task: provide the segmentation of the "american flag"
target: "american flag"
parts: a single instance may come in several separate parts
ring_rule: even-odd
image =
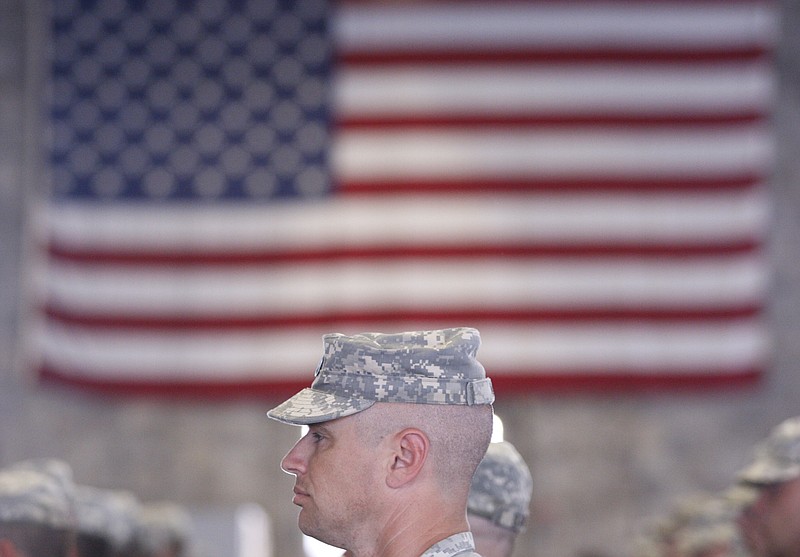
[[[770,337],[762,315],[771,275],[765,253],[773,159],[772,114],[778,7],[765,0],[369,2],[202,0],[52,0],[41,24],[48,34],[44,193],[31,211],[32,277],[30,362],[40,379],[118,393],[227,396],[279,394],[309,384],[326,332],[395,331],[465,325],[482,330],[480,356],[499,393],[549,390],[714,387],[751,384],[768,369]]]

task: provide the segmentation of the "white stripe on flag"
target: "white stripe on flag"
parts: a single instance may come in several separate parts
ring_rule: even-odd
[[[46,206],[37,218],[40,241],[46,242],[49,235],[61,245],[77,249],[129,251],[146,253],[269,250],[311,250],[341,246],[363,247],[377,245],[437,245],[474,246],[482,243],[516,245],[527,243],[568,247],[577,244],[613,246],[617,244],[689,246],[699,244],[721,245],[744,240],[760,241],[768,226],[771,209],[768,189],[763,186],[737,191],[676,193],[664,192],[619,194],[592,193],[521,195],[484,194],[480,195],[432,195],[424,197],[352,197],[256,205],[199,206],[195,204],[160,206],[80,205]]]
[[[390,134],[381,131],[349,130],[339,136],[332,155],[336,173],[342,181],[378,179],[395,180],[405,179],[555,177],[602,177],[606,175],[671,177],[728,175],[746,172],[766,172],[772,167],[774,147],[769,129],[763,126],[746,125],[734,127],[653,130],[589,129],[551,130],[488,130],[477,132],[464,130],[394,131]]]
[[[300,314],[353,313],[391,309],[401,312],[470,309],[476,312],[483,308],[509,311],[518,308],[635,308],[639,306],[667,309],[671,307],[704,309],[755,304],[764,297],[768,278],[762,258],[748,255],[707,257],[686,261],[643,261],[639,258],[611,257],[575,261],[541,257],[532,261],[511,260],[501,255],[480,260],[454,258],[450,260],[379,259],[375,261],[333,262],[232,267],[135,269],[52,263],[49,275],[49,298],[59,307],[111,315],[225,315],[244,316],[263,313],[280,318]]]
[[[698,368],[710,373],[744,371],[760,363],[768,347],[768,341],[758,323],[748,320],[692,325],[619,325],[602,327],[573,325],[519,328],[491,325],[481,326],[482,343],[480,359],[488,371],[504,375],[529,375],[538,371],[558,374],[590,369],[595,373],[695,373]],[[261,379],[310,381],[321,350],[321,337],[328,329],[302,329],[264,333],[142,333],[126,331],[84,331],[79,327],[61,327],[51,324],[43,349],[50,362],[64,369],[74,370],[87,377],[102,378],[112,368],[117,380],[190,380]]]
[[[724,115],[737,111],[765,109],[773,99],[775,86],[770,64],[761,61],[749,63],[708,63],[691,65],[665,64],[630,67],[612,63],[584,64],[561,67],[526,64],[507,66],[494,64],[462,66],[456,64],[435,66],[415,65],[345,68],[335,76],[334,104],[338,120],[390,114],[398,118],[405,116],[437,116],[450,114],[491,115],[526,113],[561,116],[644,115],[650,116],[711,114]],[[453,95],[453,87],[459,88],[459,95]],[[586,94],[587,87],[591,87],[591,95]]]
[[[674,46],[681,49],[706,46],[733,47],[750,41],[767,44],[773,43],[779,29],[775,11],[768,2],[686,2],[676,1],[638,2],[603,2],[600,10],[595,1],[526,3],[504,2],[479,4],[474,2],[418,4],[411,7],[402,5],[346,3],[340,6],[333,27],[335,39],[342,50],[362,50],[443,49],[455,44],[465,50],[498,46],[517,48],[535,46],[547,48],[567,47],[593,49],[599,44],[639,51],[652,47]]]

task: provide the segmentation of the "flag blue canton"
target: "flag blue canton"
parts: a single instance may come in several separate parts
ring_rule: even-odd
[[[230,199],[265,200],[297,196],[312,197],[324,194],[331,189],[326,158],[328,143],[328,89],[331,51],[327,32],[328,6],[324,0],[283,0],[276,2],[231,2],[220,0],[138,2],[90,1],[53,3],[50,123],[52,127],[50,150],[52,193],[56,199],[90,200],[95,199],[155,200]]]

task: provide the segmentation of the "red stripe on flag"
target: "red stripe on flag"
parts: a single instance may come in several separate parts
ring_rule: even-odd
[[[581,309],[560,308],[556,309],[535,308],[413,311],[400,307],[380,311],[279,315],[237,316],[192,316],[188,315],[164,317],[155,315],[148,316],[95,314],[61,308],[51,302],[43,311],[51,320],[65,324],[96,328],[152,330],[216,330],[227,331],[315,326],[350,327],[356,325],[385,323],[456,322],[486,323],[491,322],[519,323],[608,322],[697,322],[757,317],[763,309],[757,305],[726,306],[722,308],[662,307],[648,308],[640,305],[633,309],[617,308]]]
[[[410,180],[373,180],[365,181],[350,179],[340,181],[336,186],[342,195],[416,195],[463,192],[492,194],[503,193],[538,193],[545,192],[564,193],[568,192],[647,193],[718,191],[735,191],[747,189],[763,182],[768,177],[760,172],[707,177],[667,177],[661,178],[653,176],[632,177],[628,176],[610,177],[580,177],[546,178],[537,177],[513,179],[502,178],[488,179],[466,176],[444,179]]]
[[[159,251],[137,252],[114,249],[81,248],[60,244],[55,238],[46,249],[53,260],[75,263],[112,265],[119,266],[225,266],[230,265],[249,266],[326,261],[359,260],[387,260],[401,258],[409,260],[417,259],[467,258],[480,263],[481,258],[541,258],[545,257],[574,258],[623,257],[684,259],[702,256],[714,256],[756,253],[761,248],[761,239],[755,239],[725,242],[665,245],[619,244],[592,244],[514,245],[510,244],[458,246],[395,246],[341,247],[329,249],[243,251],[227,250],[221,251],[207,250],[197,253],[182,251]]]
[[[495,393],[506,398],[517,396],[526,396],[533,393],[615,392],[662,392],[688,389],[694,392],[705,389],[722,390],[734,390],[752,387],[762,380],[763,368],[712,370],[705,368],[696,370],[688,369],[679,374],[673,372],[656,370],[651,374],[587,374],[577,371],[573,373],[556,373],[535,369],[525,376],[504,373],[503,370],[492,370],[492,381]],[[39,378],[50,383],[64,385],[108,395],[193,398],[218,400],[250,398],[285,398],[308,386],[308,380],[262,380],[217,382],[182,380],[178,381],[134,381],[88,378],[81,375],[78,370],[58,368],[45,363],[38,370]],[[105,377],[115,377],[112,369]]]
[[[640,392],[649,391],[658,392],[688,389],[694,391],[709,389],[715,390],[748,388],[758,384],[762,379],[764,368],[758,368],[719,370],[709,373],[710,369],[687,370],[679,374],[669,371],[655,371],[651,374],[586,374],[578,372],[572,373],[549,373],[545,370],[537,370],[530,375],[519,377],[501,373],[491,378],[496,392],[509,396],[530,392],[545,393],[575,393],[580,391],[593,392],[611,391],[616,392]]]
[[[404,51],[398,49],[387,52],[373,51],[353,51],[337,52],[336,57],[337,64],[355,67],[398,65],[440,65],[501,64],[505,65],[526,64],[555,65],[599,63],[650,64],[681,64],[747,62],[757,61],[766,57],[771,53],[771,49],[758,45],[751,46],[699,49],[689,50],[663,50],[642,48],[638,50],[622,49],[566,50],[529,49],[487,50],[466,51],[462,49],[453,50],[441,49],[431,51],[415,48]]]
[[[759,110],[748,110],[740,113],[706,114],[618,115],[605,113],[576,115],[572,114],[516,114],[505,112],[501,114],[482,116],[471,114],[445,114],[437,116],[418,116],[392,113],[366,116],[346,116],[338,118],[335,123],[335,127],[342,130],[347,129],[416,128],[488,127],[492,128],[539,127],[555,128],[577,126],[658,127],[709,125],[734,125],[763,122],[767,120],[769,114]]]

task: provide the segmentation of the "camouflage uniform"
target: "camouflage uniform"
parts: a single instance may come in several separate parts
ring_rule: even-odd
[[[713,549],[725,548],[725,555],[732,557],[747,557],[749,554],[736,524],[737,517],[744,507],[754,501],[755,491],[751,489],[745,490],[734,487],[724,492],[699,498],[684,510],[684,516],[681,524],[674,534],[674,546],[680,555],[690,556],[703,554]]]
[[[447,557],[451,556],[474,557],[481,557],[475,552],[475,548],[471,532],[462,532],[449,537],[437,543],[433,546],[427,549],[420,557]]]

